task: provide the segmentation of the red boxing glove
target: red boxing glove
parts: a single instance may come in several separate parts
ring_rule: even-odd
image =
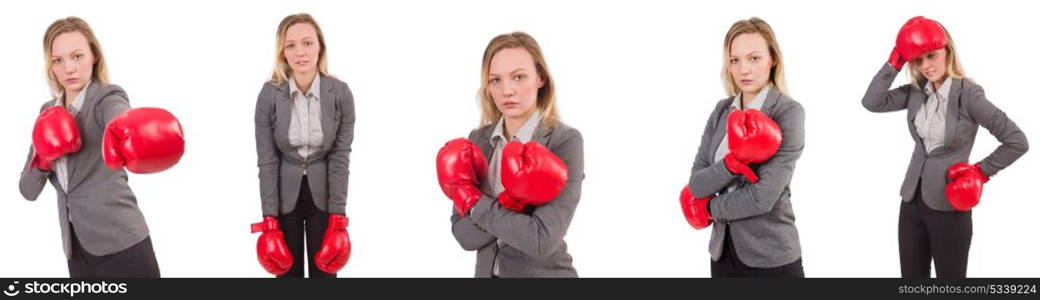
[[[730,152],[724,159],[726,166],[732,173],[744,175],[751,183],[757,183],[759,178],[748,165],[765,162],[777,152],[782,142],[782,131],[776,123],[761,111],[755,109],[739,110],[731,111],[728,117],[728,143]]]
[[[898,53],[903,63],[913,60],[927,53],[937,50],[945,48],[947,42],[945,32],[941,26],[935,21],[921,16],[917,16],[907,21],[902,27],[897,35],[896,44],[894,51]],[[902,64],[890,57],[889,63],[893,65],[897,70],[901,70]]]
[[[893,48],[888,61],[889,65],[893,66],[897,71],[901,71],[902,68],[907,62],[898,51],[894,48]]]
[[[948,170],[948,178],[951,180],[946,184],[945,192],[948,201],[955,210],[962,211],[966,211],[970,210],[979,203],[984,183],[988,182],[989,178],[981,172],[980,164],[970,165],[962,161],[951,166]]]
[[[32,159],[30,163],[30,167],[34,167],[42,171],[51,171],[52,167],[50,162],[43,160],[33,149]]]
[[[704,229],[712,224],[712,217],[710,214],[708,207],[709,202],[714,198],[714,196],[710,196],[703,198],[696,199],[692,194],[688,185],[682,189],[680,196],[680,204],[685,217],[688,223],[696,230]]]
[[[44,171],[49,171],[51,168],[51,162],[66,154],[78,152],[81,147],[81,140],[79,132],[73,116],[64,108],[60,106],[54,106],[46,109],[38,116],[33,129],[33,144],[34,154],[32,162],[32,166]]]
[[[512,211],[517,212],[523,212],[527,208],[526,204],[515,199],[511,198],[503,192],[503,193],[499,195],[498,199],[501,206]]]
[[[183,154],[185,141],[182,128],[178,120],[171,114],[165,110],[158,108],[135,108],[126,111],[113,119],[107,124],[103,141],[102,152],[105,163],[110,169],[117,170],[125,166],[131,172],[143,174],[160,172],[169,168],[176,164]]]
[[[521,213],[527,205],[540,206],[552,201],[564,188],[568,179],[568,168],[562,160],[545,147],[535,142],[522,143],[514,141],[506,144],[502,152],[501,167],[501,181],[505,190],[498,197],[501,204],[508,209]]]
[[[486,178],[488,171],[487,159],[476,144],[465,138],[457,138],[448,142],[439,150],[436,163],[437,167],[437,174],[440,186],[445,195],[454,202],[454,207],[461,217],[465,217],[472,206],[476,204],[483,194],[477,186]]]
[[[292,266],[293,262],[293,258],[286,244],[284,235],[279,226],[278,220],[274,217],[264,217],[263,222],[251,224],[251,233],[262,232],[257,242],[257,258],[262,267],[268,272],[274,275],[279,276],[285,274]]]
[[[329,214],[328,226],[322,241],[321,247],[315,255],[315,263],[320,270],[326,273],[332,274],[337,272],[342,269],[349,260],[351,249],[351,245],[349,235],[346,229],[350,220],[345,215],[335,214]]]

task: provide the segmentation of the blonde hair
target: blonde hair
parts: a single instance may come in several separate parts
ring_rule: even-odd
[[[288,81],[291,76],[292,71],[284,57],[285,44],[287,31],[293,25],[302,23],[312,25],[315,29],[320,47],[317,68],[321,75],[328,76],[326,52],[326,43],[321,28],[313,17],[306,13],[300,13],[287,16],[281,22],[278,27],[276,34],[276,51],[275,62],[270,81],[276,85],[280,85]]]
[[[51,53],[53,49],[53,42],[61,34],[72,32],[78,32],[84,35],[87,40],[91,52],[95,60],[92,67],[92,79],[105,84],[110,82],[107,66],[100,44],[89,25],[81,18],[71,16],[66,18],[55,20],[47,29],[43,41],[43,47],[45,62],[45,70],[52,96],[57,97],[64,92],[64,88],[57,79],[56,76],[52,71],[53,63],[51,59]]]
[[[545,128],[554,128],[559,120],[558,110],[556,106],[555,87],[545,59],[538,43],[529,35],[521,31],[499,35],[491,40],[484,51],[481,75],[481,83],[478,94],[481,107],[481,126],[493,124],[502,116],[502,112],[498,110],[488,88],[489,82],[491,61],[495,54],[504,49],[519,48],[526,50],[532,57],[537,72],[545,84],[538,91],[536,105],[542,112],[542,123]]]
[[[784,73],[784,67],[782,53],[774,33],[770,26],[763,20],[755,17],[745,20],[740,20],[734,23],[727,33],[724,41],[723,64],[721,73],[725,91],[728,96],[735,96],[741,91],[729,72],[729,58],[733,40],[739,35],[744,34],[759,33],[765,40],[769,48],[770,55],[774,65],[770,71],[770,82],[783,94],[788,95]]]
[[[937,21],[932,20],[942,28],[946,39],[946,44],[945,48],[946,52],[946,76],[951,76],[954,78],[961,78],[970,80],[965,74],[954,46],[954,41],[945,27]],[[916,65],[910,68],[908,73],[911,79],[913,86],[919,89],[923,89],[922,82],[927,83],[927,78],[916,69]],[[910,64],[915,64],[912,60]]]

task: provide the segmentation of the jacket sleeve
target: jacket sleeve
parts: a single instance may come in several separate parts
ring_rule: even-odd
[[[716,127],[719,122],[719,115],[724,106],[723,104],[719,104],[708,119],[701,137],[700,145],[696,154],[689,181],[690,192],[697,198],[702,198],[713,195],[732,184],[738,177],[727,169],[723,162],[714,162],[715,153],[711,150],[711,143]]]
[[[451,224],[452,222],[452,234],[463,249],[467,251],[473,251],[478,250],[493,242],[495,242],[497,238],[475,223],[471,217],[462,218],[455,210],[452,206]],[[468,140],[475,141],[478,134],[476,129],[469,134]],[[481,198],[490,198],[485,193]]]
[[[255,132],[259,174],[260,196],[263,216],[278,216],[279,210],[279,197],[278,182],[280,163],[280,156],[274,140],[275,111],[274,96],[275,92],[271,84],[265,84],[258,97],[255,112]]]
[[[353,140],[355,119],[354,100],[351,92],[348,86],[344,83],[342,93],[336,93],[339,97],[339,126],[334,144],[328,155],[329,166],[327,172],[329,195],[329,212],[335,214],[341,214],[345,215],[349,178],[349,169],[351,146]]]
[[[474,251],[480,249],[496,240],[496,237],[490,234],[475,223],[472,218],[462,218],[453,208],[451,217],[452,227],[452,234],[463,249],[467,251]],[[484,198],[490,198],[485,195]]]
[[[709,202],[710,210],[713,218],[721,222],[733,221],[765,214],[771,211],[783,192],[787,189],[791,181],[796,163],[804,148],[805,129],[804,124],[804,110],[801,105],[792,101],[782,107],[778,107],[778,111],[774,115],[778,124],[781,128],[783,135],[781,146],[774,156],[759,166],[756,172],[760,178],[758,182],[753,184],[745,180],[733,191],[721,194]]]
[[[872,112],[891,112],[906,109],[912,86],[908,84],[890,90],[889,88],[897,75],[900,72],[886,62],[871,81],[865,94],[862,100],[862,105],[868,110]]]
[[[52,172],[50,171],[43,171],[31,166],[31,162],[33,158],[34,152],[33,146],[30,145],[28,156],[22,170],[19,183],[19,189],[24,199],[32,201],[36,200],[44,187],[47,179]],[[40,107],[40,112],[41,112],[48,107],[53,105],[53,101],[49,101]]]
[[[994,105],[986,98],[983,88],[977,85],[973,85],[965,91],[967,96],[965,105],[973,121],[985,128],[1002,144],[981,161],[981,171],[988,176],[992,176],[1001,170],[1009,166],[1028,151],[1028,142],[1026,136],[1012,120],[1001,110]]]
[[[505,243],[532,257],[542,258],[552,254],[561,244],[571,222],[580,198],[581,188],[584,177],[583,146],[583,138],[576,129],[561,133],[561,142],[556,146],[549,149],[568,165],[568,180],[560,194],[550,202],[535,209],[530,215],[514,212],[501,206],[495,198],[486,196],[481,198],[472,210],[471,217],[476,224]]]
[[[100,118],[96,119],[102,123],[98,125],[101,129],[105,129],[111,120],[123,113],[131,108],[129,101],[121,91],[119,92],[110,94],[102,98],[96,109]]]

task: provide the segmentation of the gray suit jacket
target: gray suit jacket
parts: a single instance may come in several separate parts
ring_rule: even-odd
[[[45,183],[49,179],[57,194],[57,203],[65,257],[71,257],[70,224],[75,227],[76,236],[85,250],[95,256],[112,254],[125,249],[143,240],[150,234],[135,196],[128,185],[126,172],[122,169],[114,171],[106,167],[101,154],[101,144],[105,128],[110,120],[130,108],[126,93],[117,85],[103,84],[95,80],[87,89],[82,108],[75,118],[81,137],[81,151],[67,155],[68,191],[63,191],[54,172],[36,169],[30,165],[33,152],[32,147],[20,177],[19,189],[25,199],[34,200],[38,197]],[[55,105],[56,98],[42,104],[41,111]]]
[[[304,169],[306,169],[312,196],[316,207],[323,211],[335,214],[345,214],[349,171],[349,160],[355,120],[354,99],[347,84],[335,78],[320,75],[321,128],[324,135],[322,147],[304,160],[290,144],[288,136],[291,116],[291,101],[288,81],[278,86],[270,82],[265,83],[258,97],[255,112],[255,130],[258,161],[262,212],[264,216],[276,216],[293,211],[299,192]]]
[[[956,162],[967,162],[980,124],[1001,142],[1000,146],[981,162],[981,170],[986,176],[991,176],[1010,165],[1028,150],[1028,143],[1025,134],[1003,112],[987,100],[982,87],[969,80],[955,78],[951,81],[946,120],[945,138],[943,145],[930,153],[926,152],[922,140],[913,121],[928,97],[925,92],[908,84],[889,90],[890,86],[899,72],[886,63],[873,78],[862,100],[863,107],[873,112],[888,112],[902,110],[907,110],[907,124],[915,145],[901,190],[903,201],[908,202],[914,197],[919,179],[921,183],[922,198],[929,208],[942,211],[954,211],[945,194],[948,168]]]
[[[775,89],[770,89],[761,110],[779,125],[783,134],[782,144],[776,154],[766,162],[750,166],[761,177],[757,183],[751,184],[745,177],[732,174],[722,161],[714,162],[715,154],[723,138],[727,133],[727,121],[733,97],[720,100],[717,104],[706,124],[692,169],[689,183],[693,196],[701,198],[720,193],[708,204],[714,223],[709,248],[713,260],[717,261],[722,253],[725,233],[728,226],[738,258],[748,266],[760,268],[778,267],[795,261],[801,257],[800,242],[790,199],[790,184],[795,166],[803,150],[805,134],[804,121],[805,113],[801,105]],[[727,187],[735,184],[737,189],[726,193]]]
[[[485,182],[481,188],[484,194],[474,207],[469,217],[463,218],[453,211],[451,218],[453,234],[462,248],[468,251],[477,250],[475,277],[492,277],[496,256],[499,263],[499,277],[577,277],[577,273],[572,264],[572,257],[568,254],[565,236],[579,201],[584,173],[583,139],[579,131],[559,122],[555,129],[548,130],[539,124],[532,140],[544,146],[563,160],[568,167],[568,180],[562,192],[550,203],[536,208],[529,214],[516,213],[501,206],[491,191],[491,187]],[[493,149],[489,142],[495,125],[488,125],[471,132],[468,138],[481,148],[486,158],[491,158]],[[497,240],[502,240],[504,245],[499,247]]]

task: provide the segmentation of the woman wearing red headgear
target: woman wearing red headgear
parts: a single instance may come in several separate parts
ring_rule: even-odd
[[[1011,164],[1028,150],[1028,143],[1024,134],[1007,115],[986,98],[981,86],[966,78],[959,62],[953,41],[944,27],[936,21],[919,16],[909,20],[899,31],[894,49],[889,60],[874,77],[861,102],[871,112],[908,111],[907,121],[915,146],[901,190],[902,201],[899,219],[899,238],[900,260],[903,277],[929,277],[931,264],[934,259],[937,277],[965,277],[972,232],[971,209],[979,202],[983,185],[990,177]],[[982,161],[973,164],[967,163],[979,125],[985,128],[1002,144]],[[911,64],[910,73],[912,82],[893,89],[888,89],[906,62]]]

